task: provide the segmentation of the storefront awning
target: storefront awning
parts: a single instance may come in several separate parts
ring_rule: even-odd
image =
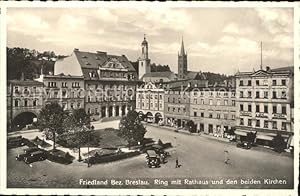
[[[247,136],[247,132],[243,131],[239,131],[237,129],[235,132],[236,135]]]
[[[257,134],[256,137],[258,139],[270,141],[272,141],[274,137],[269,135],[259,134]]]

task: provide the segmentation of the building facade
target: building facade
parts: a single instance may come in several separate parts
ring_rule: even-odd
[[[38,116],[39,112],[44,104],[43,98],[44,92],[43,87],[43,83],[37,81],[29,80],[9,80],[7,84],[7,123],[8,129],[18,129],[24,127],[25,125],[30,124],[34,122]]]
[[[270,142],[277,133],[287,137],[293,133],[293,120],[294,97],[294,91],[293,93],[294,85],[293,83],[294,75],[293,67],[287,67],[275,69],[271,69],[267,66],[266,70],[260,70],[253,72],[240,72],[236,74],[236,81],[237,89],[236,87],[237,98],[236,102],[237,106],[237,134],[244,134],[240,132],[257,132],[257,139],[266,140],[270,140]]]
[[[154,84],[150,82],[149,83],[145,83],[141,85],[137,88],[136,99],[136,110],[140,115],[144,116],[146,121],[149,122],[153,122],[158,123],[158,122],[163,120],[164,118],[164,89],[162,88],[157,84]]]
[[[197,130],[204,133],[222,137],[226,131],[236,126],[236,103],[235,90],[234,88],[218,87],[214,87],[212,88],[204,88],[200,89],[196,88],[190,92],[190,118],[197,126]]]
[[[81,76],[73,76],[61,74],[57,75],[40,75],[40,78],[39,78],[35,80],[43,83],[44,97],[44,104],[50,103],[52,102],[56,102],[61,105],[64,110],[69,110],[83,108],[85,107],[84,102],[85,93],[84,88],[84,78]]]

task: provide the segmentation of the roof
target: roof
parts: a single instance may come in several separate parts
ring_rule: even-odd
[[[201,72],[189,71],[187,73],[187,77],[185,78],[191,79],[202,80],[206,80],[206,76]]]
[[[246,76],[250,77],[264,75],[269,75],[286,74],[293,74],[294,72],[294,67],[292,66],[286,66],[288,67],[283,67],[271,69],[262,70],[262,69],[256,71],[250,72],[240,72],[236,73],[235,77],[241,77]]]
[[[282,67],[269,70],[272,72],[278,72],[285,71],[294,72],[294,66],[286,66],[288,67]]]
[[[44,83],[33,80],[8,80],[7,84],[8,82],[8,84],[12,84],[20,86],[43,86],[43,84]]]
[[[172,72],[169,71],[165,72],[152,72],[144,74],[142,78],[149,77],[153,77],[166,78],[171,79],[173,78],[171,77],[176,75]]]

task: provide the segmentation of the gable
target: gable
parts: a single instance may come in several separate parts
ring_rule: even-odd
[[[103,68],[113,69],[120,70],[127,70],[122,64],[122,62],[118,61],[120,60],[114,57],[110,57],[112,58],[108,58],[107,61],[100,67]]]
[[[250,75],[252,77],[266,77],[270,76],[270,73],[267,72],[263,70],[259,70],[255,72]]]

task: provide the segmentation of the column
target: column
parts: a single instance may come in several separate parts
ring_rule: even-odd
[[[120,105],[119,108],[119,116],[122,117],[122,105]]]
[[[109,111],[108,113],[108,107],[110,106],[106,106],[105,111],[105,117],[109,117],[108,116]]]
[[[115,117],[116,115],[116,111],[115,106],[112,106],[112,117]]]

